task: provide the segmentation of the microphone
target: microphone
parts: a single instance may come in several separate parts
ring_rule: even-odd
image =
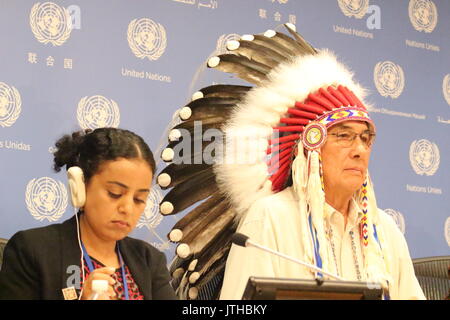
[[[247,245],[247,241],[249,238],[249,237],[243,234],[239,233],[234,233],[232,236],[231,241],[235,244],[239,246],[246,247]]]
[[[306,267],[315,271],[319,272],[337,280],[346,281],[345,279],[331,273],[327,272],[322,269],[315,266],[294,258],[281,253],[261,245],[257,244],[250,240],[248,236],[240,233],[234,233],[231,239],[232,243],[236,244],[236,245],[244,247],[254,247],[270,253],[286,259]]]

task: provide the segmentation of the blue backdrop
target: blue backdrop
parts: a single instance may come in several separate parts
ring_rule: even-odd
[[[84,128],[116,126],[132,130],[144,137],[158,157],[167,140],[165,131],[175,112],[187,102],[193,92],[214,82],[232,82],[229,76],[213,70],[205,71],[204,63],[211,54],[224,51],[226,41],[243,34],[260,33],[286,22],[292,22],[308,41],[317,48],[329,48],[354,70],[357,80],[371,91],[372,117],[377,125],[378,134],[370,165],[379,207],[390,213],[405,234],[413,258],[449,254],[450,232],[450,1],[444,0],[245,0],[154,0],[150,1],[108,0],[38,2],[30,0],[0,0],[0,237],[10,238],[16,231],[63,221],[73,214],[67,192],[65,174],[52,172],[52,155],[54,142],[63,134]],[[147,207],[133,235],[149,242],[166,252],[169,259],[173,256],[174,247],[167,240],[166,235],[178,217],[161,217],[158,212],[158,203],[164,193],[155,188],[149,198]]]

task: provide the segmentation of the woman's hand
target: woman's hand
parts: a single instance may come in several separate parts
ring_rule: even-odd
[[[83,284],[83,293],[80,300],[91,300],[94,293],[92,289],[92,280],[107,280],[109,285],[108,286],[108,290],[97,297],[97,300],[110,300],[117,299],[116,294],[113,288],[115,281],[111,276],[116,270],[112,267],[105,267],[96,269],[92,272],[89,275]]]

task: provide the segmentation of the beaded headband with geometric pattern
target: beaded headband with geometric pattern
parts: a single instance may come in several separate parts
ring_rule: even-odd
[[[339,85],[336,89],[333,85],[326,88],[320,88],[316,93],[310,93],[304,102],[296,102],[295,107],[287,108],[288,117],[283,117],[279,120],[281,125],[274,127],[275,131],[286,133],[282,138],[272,139],[269,142],[268,154],[276,153],[279,155],[273,155],[268,162],[269,168],[270,179],[273,191],[280,191],[289,175],[290,165],[290,159],[292,162],[292,153],[296,146],[298,141],[302,137],[303,146],[308,150],[317,150],[326,142],[326,129],[344,121],[355,120],[368,122],[374,129],[375,127],[366,109],[360,100],[356,97],[354,93],[345,86]],[[272,168],[278,168],[275,172]]]

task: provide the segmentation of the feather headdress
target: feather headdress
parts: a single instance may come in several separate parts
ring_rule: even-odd
[[[294,25],[286,24],[287,29],[293,37],[270,30],[261,35],[245,35],[240,40],[228,42],[229,53],[210,58],[207,63],[208,67],[231,73],[255,85],[255,87],[224,85],[209,86],[195,93],[191,102],[180,110],[181,123],[169,134],[169,143],[162,156],[165,161],[173,162],[158,175],[158,182],[163,188],[172,188],[162,201],[160,208],[162,214],[174,214],[203,201],[178,221],[168,236],[171,241],[178,242],[177,255],[171,267],[175,287],[180,298],[203,298],[205,292],[209,292],[223,273],[226,259],[230,246],[230,238],[239,222],[253,203],[259,199],[285,189],[291,181],[298,196],[301,213],[306,226],[309,218],[316,231],[319,244],[326,241],[323,223],[324,195],[321,177],[320,148],[326,140],[327,129],[337,123],[350,120],[364,121],[374,128],[364,103],[365,91],[353,79],[353,74],[327,50],[317,51],[295,31]],[[377,208],[370,178],[354,198],[364,210],[364,252],[367,280],[388,280],[382,250],[373,238],[374,226],[377,221]],[[191,159],[206,149],[215,150],[214,162],[189,164],[176,162],[175,150],[179,144],[192,145],[196,142],[200,148],[184,159]],[[221,138],[208,143],[192,137],[196,121],[202,121],[203,129],[219,129],[223,134]],[[320,255],[325,271],[330,269],[328,246],[320,245]],[[313,259],[313,248],[306,249],[305,260]],[[210,299],[218,296],[209,294]]]

